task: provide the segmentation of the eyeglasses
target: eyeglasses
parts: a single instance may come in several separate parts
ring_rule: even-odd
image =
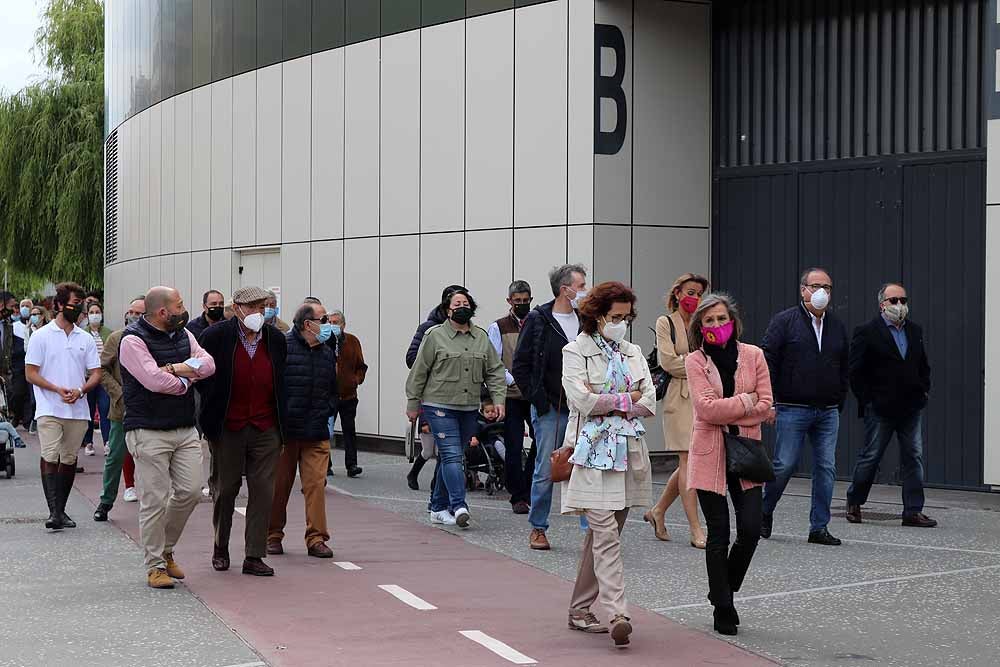
[[[635,320],[634,316],[630,315],[615,315],[605,319],[615,324],[623,322],[623,321],[630,324]]]
[[[833,290],[833,286],[829,284],[810,284],[805,286],[813,292],[823,289],[829,292]]]
[[[895,305],[899,304],[906,305],[908,302],[908,297],[886,297],[883,301],[888,301],[890,304]]]
[[[311,318],[306,321],[310,321],[315,322],[319,322],[322,324],[326,324],[330,321],[328,316],[325,316],[321,318]]]

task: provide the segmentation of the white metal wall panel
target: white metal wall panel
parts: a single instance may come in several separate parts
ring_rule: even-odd
[[[378,374],[369,373],[365,384],[377,381],[379,394],[379,433],[401,437],[405,423],[405,384],[408,372],[403,358],[414,330],[407,325],[421,317],[418,305],[419,281],[418,264],[411,260],[417,255],[419,239],[415,236],[382,238],[380,256],[379,323],[394,323],[381,327],[378,340],[361,340],[365,350],[366,361],[370,364],[373,351],[378,350]],[[348,318],[348,330],[352,330],[355,320],[351,313],[346,313]]]
[[[443,288],[451,284],[464,284],[464,233],[450,233],[422,235],[420,241],[420,312],[422,317],[439,304]]]
[[[567,180],[568,194],[568,219],[570,223],[588,223],[594,221],[594,116],[593,111],[594,97],[594,30],[595,0],[576,0],[568,4],[569,19],[568,84],[568,119],[569,124],[568,149],[569,154]]]
[[[201,297],[201,293],[194,294],[192,288],[192,262],[190,253],[179,253],[174,256],[174,286],[181,294],[188,306],[190,312],[194,314],[200,312]],[[125,298],[130,298],[127,294]],[[227,294],[227,300],[230,295]]]
[[[212,185],[211,201],[212,221],[211,232],[212,248],[230,247],[232,243],[233,176],[233,82],[231,78],[212,83],[212,141],[211,145]]]
[[[594,236],[594,244],[596,250],[590,281],[594,284],[607,281],[620,281],[630,285],[632,271],[631,252],[632,238],[630,226],[613,225],[596,225]]]
[[[345,164],[349,166],[345,172],[345,237],[375,236],[379,234],[379,120],[380,95],[379,78],[380,38],[348,46],[345,50]]]
[[[567,262],[583,264],[589,271],[593,271],[595,250],[595,225],[570,225],[567,231]],[[546,290],[545,295],[550,293]]]
[[[514,13],[509,10],[467,20],[466,56],[466,155],[465,159],[466,207],[465,223],[467,229],[487,229],[513,226],[513,168],[514,104],[513,94],[514,76]]]
[[[145,112],[149,117],[149,128],[148,157],[147,161],[149,166],[148,195],[148,223],[145,230],[146,236],[146,250],[145,255],[150,256],[163,252],[160,245],[161,233],[162,149],[162,108],[158,105],[149,109]]]
[[[257,129],[256,200],[256,241],[258,245],[280,244],[282,219],[282,177],[281,168],[282,146],[282,103],[281,99],[282,85],[282,64],[277,64],[257,71]]]
[[[514,274],[517,278],[528,281],[536,291],[543,295],[551,294],[551,290],[546,290],[548,283],[548,274],[552,268],[566,263],[567,227],[551,227],[547,228],[528,228],[514,229]],[[541,304],[551,298],[540,299]],[[537,289],[535,285],[542,286]]]
[[[421,40],[420,108],[421,152],[420,206],[421,214],[420,231],[450,231],[464,229],[465,190],[465,25],[462,20],[423,29]]]
[[[626,101],[626,131],[623,145],[615,155],[594,155],[594,218],[595,222],[632,223],[632,126],[630,115],[633,102],[633,64],[630,59],[634,57],[632,19],[633,15],[633,0],[597,0],[595,7],[595,23],[615,26],[621,30],[625,44],[624,78],[622,84]],[[613,100],[601,99],[601,131],[612,132],[618,122],[617,108]],[[603,76],[612,76],[619,66],[612,49],[602,49],[601,70]],[[592,118],[594,114],[574,113],[574,115],[588,115]]]
[[[320,299],[323,304],[329,309],[337,309],[342,308],[344,299],[344,241],[337,241],[311,242],[311,278],[310,295]]]
[[[343,215],[344,207],[344,49],[340,48],[312,55],[312,156],[311,239],[341,238],[344,233]]]
[[[364,433],[378,433],[378,383],[379,287],[380,281],[379,238],[360,239],[349,239],[345,241],[344,263],[345,275],[356,277],[346,282],[343,309],[348,319],[348,325],[353,334],[361,341],[369,368],[368,374],[371,379],[357,389],[360,402],[357,418],[357,431]]]
[[[257,166],[256,157],[257,143],[256,128],[257,106],[257,72],[249,72],[233,78],[233,231],[232,246],[237,247],[254,245],[256,241],[256,209],[257,205],[256,188]]]
[[[282,122],[282,239],[284,243],[309,240],[311,231],[311,173],[311,71],[311,56],[306,56],[283,64]]]
[[[419,231],[420,193],[420,161],[421,147],[420,124],[420,43],[420,31],[410,31],[383,38],[381,47],[380,179],[380,234],[385,235],[415,233]]]
[[[188,252],[192,246],[192,151],[193,143],[192,120],[193,93],[187,92],[175,97],[175,111],[176,133],[174,168],[175,188],[175,202],[174,251]]]
[[[174,249],[175,227],[175,166],[176,140],[175,99],[171,98],[162,102],[161,135],[161,165],[160,180],[161,184],[160,201],[160,234],[158,251],[164,253],[172,253]]]
[[[310,295],[311,278],[311,259],[310,244],[306,243],[282,244],[281,251],[281,280],[282,318],[290,324],[298,307],[306,296]]]
[[[220,291],[226,295],[231,295],[233,291],[232,284],[232,278],[233,270],[232,266],[233,258],[233,253],[229,248],[212,250],[210,254],[211,267],[209,276],[210,280],[210,285],[199,293],[199,304],[200,302],[200,296],[206,289],[215,289]]]
[[[150,154],[150,140],[149,113],[141,113],[138,117],[139,137],[137,162],[138,166],[139,182],[137,203],[138,209],[135,221],[136,226],[135,243],[132,253],[132,258],[143,258],[148,256],[148,245],[150,218],[150,177],[151,163],[149,158]]]
[[[211,139],[212,119],[212,86],[203,86],[192,91],[192,159],[191,171],[192,203],[192,249],[201,250],[211,248],[211,187],[213,182],[212,145]]]
[[[500,230],[484,230],[465,233],[465,284],[475,298],[479,306],[475,322],[484,328],[507,312],[509,307],[505,300],[509,284],[515,277],[513,273],[513,229],[502,229]],[[489,270],[483,270],[488,264]]]
[[[210,289],[217,289],[212,286],[212,268],[211,253],[207,251],[201,251],[199,252],[193,252],[189,255],[190,259],[191,278],[190,282],[191,288],[191,299],[197,299],[198,304],[203,293]],[[225,293],[229,302],[232,292],[228,289]]]
[[[514,176],[515,210],[514,223],[516,227],[564,224],[567,219],[567,0],[558,0],[515,10],[515,91]]]

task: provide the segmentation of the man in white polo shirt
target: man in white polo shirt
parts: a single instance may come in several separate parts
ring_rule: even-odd
[[[37,331],[30,338],[25,360],[26,380],[34,386],[38,435],[41,447],[40,467],[42,483],[50,513],[45,528],[56,530],[77,526],[65,513],[65,506],[75,478],[77,453],[91,417],[85,395],[100,383],[101,365],[93,337],[75,325],[81,313],[85,291],[76,283],[62,283],[56,286],[55,309],[58,313],[54,320]]]

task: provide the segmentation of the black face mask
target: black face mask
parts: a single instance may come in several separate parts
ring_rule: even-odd
[[[209,319],[216,322],[222,319],[224,314],[224,307],[219,306],[217,307],[211,307],[206,310],[206,314]]]
[[[175,332],[182,330],[187,325],[189,318],[189,314],[186,310],[180,314],[171,314],[166,323],[168,331]]]
[[[522,320],[529,314],[531,306],[529,302],[525,304],[513,304],[512,311],[518,319]]]
[[[78,305],[64,305],[62,311],[63,316],[65,320],[74,323],[76,323],[82,313],[81,305],[77,304]]]
[[[460,325],[468,324],[472,318],[472,309],[468,307],[461,307],[452,310],[451,320]]]

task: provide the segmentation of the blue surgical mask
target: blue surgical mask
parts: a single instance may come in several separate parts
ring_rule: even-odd
[[[269,321],[277,317],[279,313],[279,308],[275,307],[275,308],[266,307],[264,315],[265,319]]]
[[[20,313],[21,319],[28,319],[30,316],[30,308],[21,306],[23,307],[20,308]]]
[[[333,336],[339,337],[342,333],[342,329],[340,325],[330,325],[332,328]]]
[[[40,319],[40,315],[34,314],[36,315],[30,315],[30,322],[32,325],[36,325],[39,323]]]
[[[317,340],[321,343],[326,343],[334,334],[335,326],[328,323],[320,324],[320,330],[317,335]]]

